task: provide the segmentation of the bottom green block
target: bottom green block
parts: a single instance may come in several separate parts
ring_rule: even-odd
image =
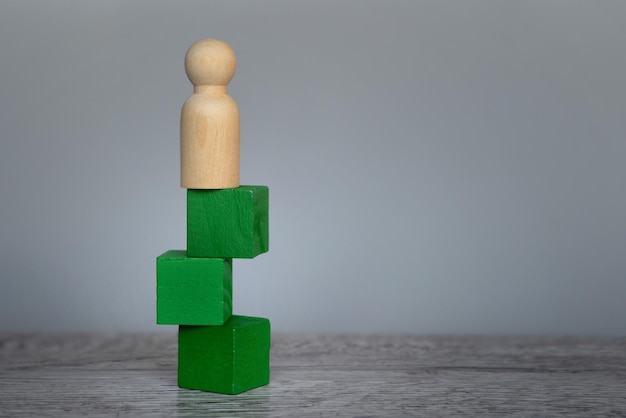
[[[269,383],[270,323],[268,319],[233,315],[223,326],[180,326],[178,338],[178,383],[181,388],[195,389],[226,394],[237,394]]]

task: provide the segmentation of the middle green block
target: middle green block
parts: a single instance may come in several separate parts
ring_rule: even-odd
[[[187,189],[187,256],[193,257],[246,258],[252,258],[269,250],[269,218],[268,214],[269,198],[269,191],[267,186],[241,186],[233,189],[206,190],[192,189]]]
[[[157,257],[157,324],[186,325],[222,325],[229,319],[232,313],[232,260],[221,258],[193,258],[187,257],[186,252],[181,250],[171,250]]]

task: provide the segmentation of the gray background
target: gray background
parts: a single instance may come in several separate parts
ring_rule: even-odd
[[[275,331],[316,332],[539,334],[626,334],[626,1],[313,1],[214,2],[30,1],[0,2],[0,331],[175,331],[175,326],[155,326],[155,256],[171,248],[185,248],[185,191],[179,187],[178,131],[180,106],[192,91],[182,65],[185,49],[196,39],[215,37],[228,41],[238,54],[238,69],[229,90],[240,106],[242,121],[241,183],[270,186],[270,252],[251,260],[235,260],[235,313],[269,317]]]

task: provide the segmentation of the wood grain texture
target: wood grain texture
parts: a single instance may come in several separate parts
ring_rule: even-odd
[[[216,39],[205,39],[196,42],[189,47],[185,56],[185,70],[189,79],[194,86],[194,94],[186,100],[181,111],[180,129],[181,187],[191,189],[215,189],[239,187],[240,143],[240,124],[238,107],[234,99],[227,94],[227,86],[234,75],[236,67],[235,53],[227,43]]]
[[[187,256],[192,257],[247,258],[253,258],[269,250],[269,187],[260,185],[243,185],[239,187],[221,190],[187,190]]]
[[[549,338],[287,335],[273,335],[270,384],[239,395],[221,395],[177,388],[176,332],[165,334],[136,335],[5,335],[0,337],[0,415],[13,417],[36,416],[237,416],[241,417],[346,416],[436,416],[525,417],[529,416],[626,417],[626,338]]]

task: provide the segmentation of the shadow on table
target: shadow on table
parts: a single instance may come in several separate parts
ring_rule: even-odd
[[[177,408],[179,416],[209,417],[212,416],[232,414],[239,417],[264,417],[269,416],[269,403],[270,395],[268,386],[264,386],[236,395],[226,395],[186,389],[179,389],[177,395]]]

